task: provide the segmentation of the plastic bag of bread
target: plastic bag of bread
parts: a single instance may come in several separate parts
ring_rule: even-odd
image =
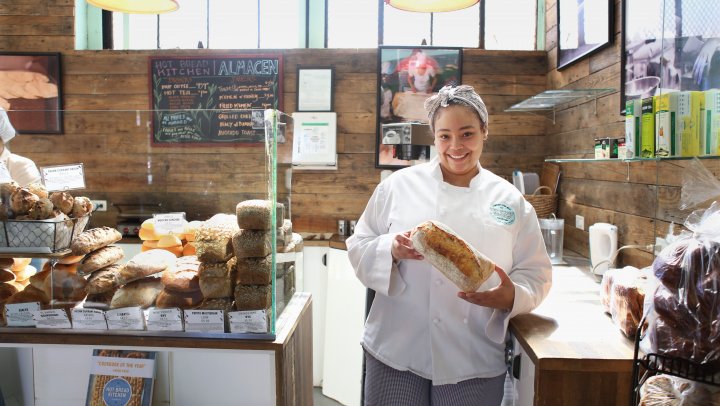
[[[643,310],[647,277],[645,273],[634,267],[629,266],[619,269],[613,269],[609,270],[604,274],[602,285],[606,284],[610,286],[603,286],[601,290],[601,300],[607,294],[607,310],[611,317],[613,322],[621,331],[626,336],[631,338],[634,337],[640,322],[643,316]],[[610,280],[606,281],[606,275],[611,272],[611,276],[607,277]],[[603,293],[607,289],[609,293]]]
[[[660,284],[653,294],[652,311],[648,313],[648,331],[641,344],[643,351],[686,359],[701,364],[706,372],[720,372],[720,205],[715,201],[708,209],[694,212],[686,219],[685,226],[692,232],[683,234],[674,242],[661,251],[655,260],[652,267],[654,275]]]
[[[640,389],[640,406],[704,406],[713,405],[711,392],[707,385],[670,375],[661,374],[649,377],[643,384]]]
[[[462,292],[475,292],[491,276],[495,269],[495,263],[471,246],[447,226],[437,221],[426,221],[412,230],[410,237],[414,247],[420,253],[437,269],[455,284]]]

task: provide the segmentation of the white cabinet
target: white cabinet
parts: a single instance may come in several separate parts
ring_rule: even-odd
[[[364,326],[366,289],[357,278],[348,257],[347,250],[330,248],[328,256],[327,293],[326,303],[324,353],[323,394],[347,406],[359,406],[361,397],[362,369],[363,351],[360,343]]]
[[[520,356],[519,360],[520,364],[519,378],[514,380],[515,392],[517,397],[514,403],[514,406],[530,406],[534,405],[535,385],[535,365],[517,340],[513,337],[514,356]]]
[[[327,255],[329,251],[329,246],[305,246],[303,252],[303,291],[308,292],[312,294],[312,316],[313,326],[312,330],[313,340],[313,386],[321,386],[323,377],[323,362],[325,331],[325,319],[327,284]]]

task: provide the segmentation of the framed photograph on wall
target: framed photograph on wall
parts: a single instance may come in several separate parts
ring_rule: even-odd
[[[613,39],[613,0],[557,0],[558,37],[557,48],[557,67],[561,69],[611,44]]]
[[[720,87],[720,7],[709,7],[706,3],[688,0],[649,0],[641,2],[625,1],[623,7],[623,30],[621,76],[621,112],[625,110],[626,101],[646,98],[664,93],[676,91],[702,91]]]
[[[333,99],[334,67],[326,67],[298,66],[297,79],[297,112],[329,112],[333,111]]]
[[[427,143],[428,138],[422,132],[430,129],[412,124],[427,124],[427,118],[424,107],[424,101],[445,85],[458,85],[462,83],[462,48],[448,47],[406,47],[380,46],[378,50],[377,70],[378,74],[376,156],[376,168],[401,168],[416,162],[428,161],[430,149]],[[421,144],[411,144],[417,141]]]
[[[0,52],[0,107],[7,110],[12,124],[18,133],[36,133],[59,134],[63,132],[62,124],[61,79],[60,53]]]

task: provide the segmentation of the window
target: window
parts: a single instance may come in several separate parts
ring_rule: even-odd
[[[534,50],[536,44],[537,0],[483,0],[485,7],[485,48],[495,50]]]
[[[341,0],[328,0],[327,43],[329,48],[375,48],[378,44],[378,3],[373,1]]]

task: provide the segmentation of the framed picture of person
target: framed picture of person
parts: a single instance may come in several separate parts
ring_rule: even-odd
[[[458,85],[462,83],[462,48],[446,47],[422,47],[380,46],[378,50],[377,70],[378,74],[376,152],[376,168],[401,168],[417,162],[429,161],[430,157],[429,138],[422,132],[430,130],[426,127],[416,124],[427,124],[427,118],[424,107],[424,101],[445,85]]]
[[[558,69],[562,69],[603,48],[612,43],[614,22],[613,15],[613,0],[557,0],[558,37],[557,48],[558,55],[557,62]]]
[[[620,108],[623,113],[627,101],[646,98],[675,91],[703,91],[720,87],[720,7],[709,7],[706,3],[689,0],[675,0],[671,2],[661,0],[623,1],[623,29],[621,75],[621,93]]]
[[[13,126],[20,133],[35,133],[58,134],[62,133],[61,75],[60,58],[60,53],[0,52],[0,106],[7,111]]]

